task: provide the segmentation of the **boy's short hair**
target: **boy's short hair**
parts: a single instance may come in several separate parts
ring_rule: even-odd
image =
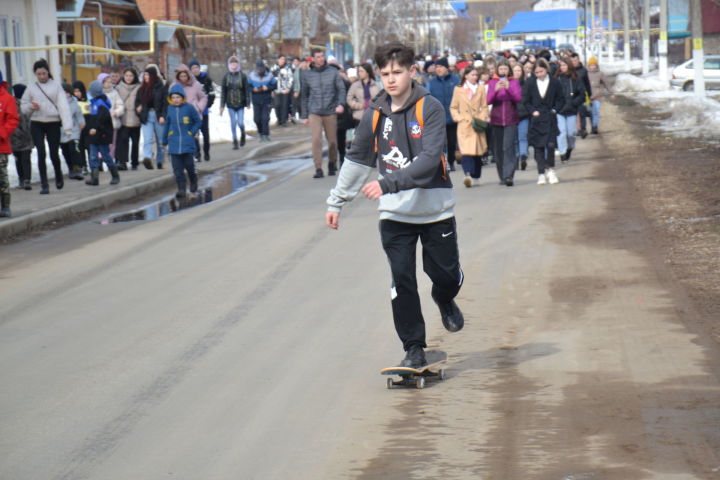
[[[311,49],[311,55],[309,56],[313,57],[318,53],[325,53],[325,50],[323,49],[318,48],[315,48]]]
[[[415,57],[414,50],[410,47],[398,42],[395,42],[379,46],[376,50],[374,57],[375,62],[379,68],[383,68],[393,61],[404,67],[409,68],[416,64],[414,60]]]

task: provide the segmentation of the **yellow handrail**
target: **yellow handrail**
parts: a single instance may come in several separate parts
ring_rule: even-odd
[[[20,47],[0,46],[0,52],[11,52],[34,51],[67,49],[72,52],[78,50],[84,50],[117,55],[132,56],[149,55],[155,53],[156,48],[155,29],[155,25],[165,25],[177,28],[209,34],[213,36],[230,36],[230,32],[224,32],[216,30],[153,19],[149,23],[150,33],[149,46],[149,50],[143,50],[139,51],[112,49],[90,45],[76,44],[66,44]]]

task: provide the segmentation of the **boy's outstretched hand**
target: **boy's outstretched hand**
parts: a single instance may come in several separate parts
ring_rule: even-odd
[[[326,224],[329,228],[334,229],[338,229],[339,227],[339,218],[340,214],[341,213],[337,212],[328,211],[327,213],[326,211]]]
[[[382,188],[377,180],[368,183],[362,187],[361,191],[368,199],[375,200],[379,199],[383,195]]]

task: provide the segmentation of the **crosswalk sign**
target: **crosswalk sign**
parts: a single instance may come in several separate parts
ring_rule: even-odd
[[[495,36],[496,32],[495,30],[485,30],[485,41],[491,41],[495,40]]]

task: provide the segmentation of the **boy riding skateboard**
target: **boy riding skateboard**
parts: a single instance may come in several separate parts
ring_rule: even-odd
[[[385,89],[371,102],[358,127],[350,150],[342,167],[336,184],[327,200],[326,226],[338,229],[341,208],[361,192],[369,199],[379,201],[381,241],[390,264],[392,276],[391,300],[395,328],[406,352],[400,366],[418,368],[425,365],[426,332],[416,281],[416,246],[419,238],[423,248],[423,268],[432,281],[432,298],[439,307],[443,324],[448,331],[457,332],[464,326],[463,316],[454,300],[463,282],[463,273],[460,266],[454,210],[455,200],[444,154],[446,138],[444,107],[425,89],[412,81],[416,69],[413,49],[398,43],[378,47],[375,57]],[[377,165],[378,180],[368,180]]]

